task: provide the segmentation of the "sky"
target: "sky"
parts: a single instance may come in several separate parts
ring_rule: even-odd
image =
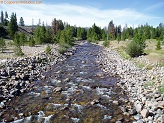
[[[164,0],[42,0],[42,4],[7,4],[3,1],[8,1],[6,0],[0,0],[4,2],[0,4],[0,10],[5,11],[3,12],[7,11],[9,15],[10,16],[12,12],[16,13],[18,22],[19,22],[20,17],[24,17],[23,18],[25,22],[25,25],[31,25],[33,19],[34,24],[38,24],[39,19],[40,19],[42,23],[44,20],[44,24],[51,25],[53,19],[56,18],[57,20],[60,19],[65,22],[68,22],[69,24],[84,27],[91,27],[95,22],[97,26],[98,26],[103,28],[107,26],[112,19],[115,25],[120,25],[124,27],[126,23],[129,27],[136,27],[139,25],[148,23],[150,25],[155,27],[159,25],[159,23],[164,22]],[[39,1],[37,0],[20,0],[23,1]],[[7,0],[10,1],[20,1],[18,0]]]

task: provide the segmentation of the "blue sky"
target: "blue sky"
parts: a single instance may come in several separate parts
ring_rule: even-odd
[[[42,0],[44,4],[35,4],[31,5],[23,4],[12,5],[6,4],[0,4],[0,6],[1,10],[6,11],[7,11],[10,15],[12,11],[17,13],[18,22],[21,15],[24,19],[26,25],[30,25],[32,23],[32,19],[34,19],[34,23],[37,24],[39,19],[40,19],[49,25],[50,25],[54,17],[55,18],[60,19],[72,25],[80,26],[85,27],[89,27],[93,25],[93,23],[95,23],[99,26],[103,27],[107,26],[110,21],[113,20],[115,25],[120,25],[124,26],[127,23],[128,26],[133,26],[135,27],[141,24],[143,24],[147,23],[155,27],[161,22],[164,22],[164,1],[162,0]],[[32,1],[36,1],[38,0],[34,0]]]

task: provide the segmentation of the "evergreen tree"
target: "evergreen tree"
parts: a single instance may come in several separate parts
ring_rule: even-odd
[[[92,28],[89,29],[87,33],[87,37],[88,41],[91,41],[96,42],[102,38],[101,29],[99,27],[98,28],[94,22],[94,26],[93,24]]]
[[[30,37],[29,40],[29,46],[34,47],[35,45],[35,41],[33,37]]]
[[[59,30],[64,30],[64,25],[62,21],[63,20],[59,20]]]
[[[16,14],[12,13],[8,26],[8,31],[10,38],[14,38],[14,35],[18,29],[17,22]]]
[[[1,12],[1,23],[3,26],[4,22],[4,15],[2,10]]]
[[[161,44],[160,40],[157,41],[156,50],[161,50],[162,48],[161,49]]]
[[[111,39],[115,39],[115,27],[113,23],[113,20],[111,20],[108,26],[108,32],[109,30],[108,34],[109,32],[109,36]]]
[[[19,25],[21,26],[25,26],[24,22],[23,17],[20,17],[20,20]]]
[[[6,10],[5,13],[5,17],[3,25],[6,26],[7,26],[9,22],[8,19],[8,14]]]
[[[86,40],[87,38],[87,30],[86,32],[85,28],[83,28],[79,27],[77,30],[77,38],[79,39]]]
[[[20,45],[23,46],[27,40],[27,38],[25,34],[26,33],[20,33],[19,37],[20,39],[19,38],[20,42]]]
[[[136,34],[134,37],[133,41],[130,42],[127,48],[127,53],[132,57],[137,57],[143,54],[145,46],[145,38],[142,38],[144,37],[140,34]]]
[[[6,41],[2,38],[0,38],[0,47],[2,54],[6,45],[5,42]]]
[[[46,30],[45,37],[46,38],[45,43],[51,43],[52,42],[52,38],[49,30]]]
[[[17,33],[15,33],[14,36],[14,45],[17,47],[21,45],[20,42],[20,35]]]

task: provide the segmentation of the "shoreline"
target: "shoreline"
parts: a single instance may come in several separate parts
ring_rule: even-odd
[[[125,59],[121,57],[117,51],[110,48],[103,48],[103,53],[99,55],[100,59],[102,59],[105,67],[104,66],[103,71],[113,73],[113,75],[119,75],[121,80],[121,81],[116,84],[122,88],[122,89],[128,93],[129,98],[130,102],[132,102],[134,106],[132,108],[128,109],[127,109],[129,114],[132,114],[135,120],[134,123],[145,123],[143,122],[150,123],[163,123],[164,119],[164,94],[163,94],[158,91],[158,87],[161,85],[164,80],[164,67],[158,67],[160,66],[155,67],[151,70],[147,70],[146,68],[137,68],[134,62]],[[153,85],[149,85],[148,81],[149,82],[150,82],[153,81]]]

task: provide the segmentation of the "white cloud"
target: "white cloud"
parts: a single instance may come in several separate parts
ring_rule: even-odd
[[[113,20],[116,25],[122,24],[120,25],[124,26],[126,23],[131,26],[135,25],[144,24],[147,22],[152,25],[156,25],[160,23],[162,19],[163,18],[143,14],[132,9],[125,9],[119,10],[115,9],[107,9],[103,10],[96,8],[88,6],[81,6],[69,4],[56,4],[52,5],[48,4],[30,5],[6,5],[2,4],[0,8],[2,9],[0,10],[6,11],[11,14],[12,12],[16,12],[18,21],[19,23],[19,18],[22,16],[24,19],[26,25],[31,25],[32,23],[32,19],[34,19],[34,23],[37,24],[39,19],[45,23],[50,24],[54,18],[60,19],[67,22],[72,25],[80,26],[84,27],[88,27],[93,25],[93,23],[96,23],[97,25],[102,27],[107,26],[110,21]]]

